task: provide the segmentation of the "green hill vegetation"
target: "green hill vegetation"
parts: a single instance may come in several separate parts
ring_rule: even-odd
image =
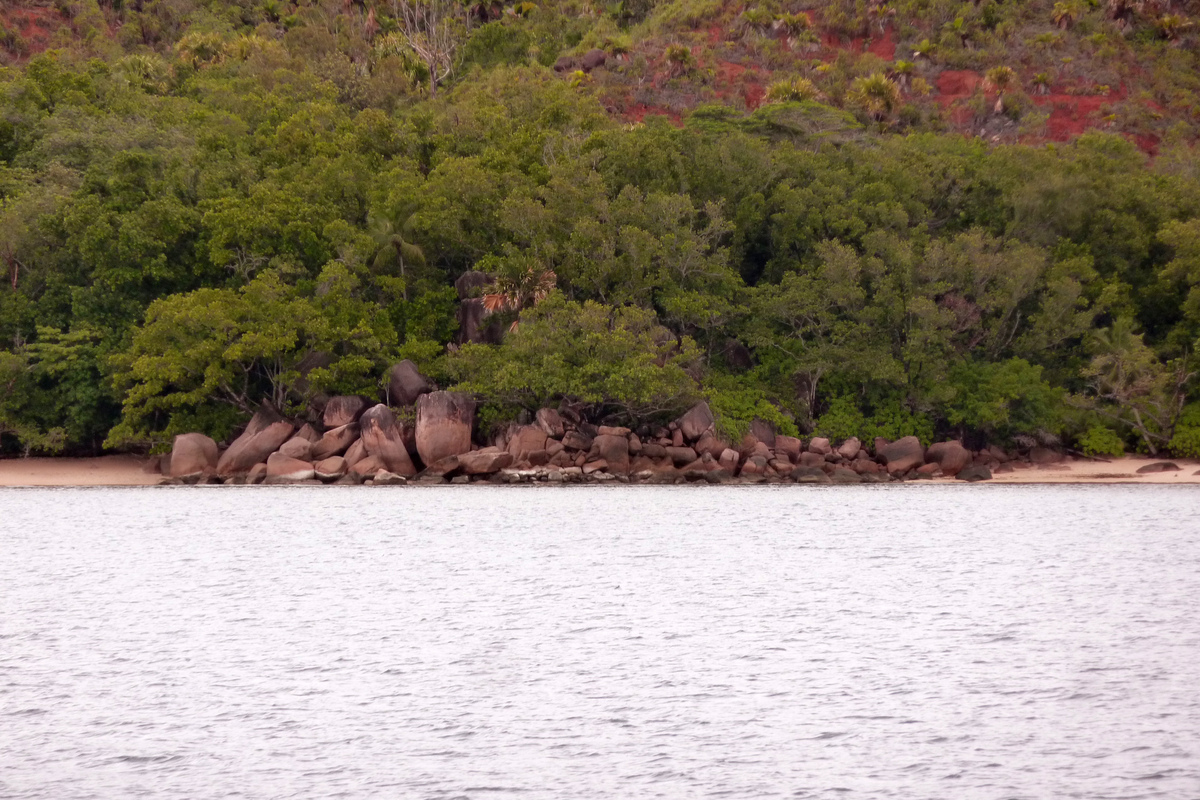
[[[386,368],[408,357],[441,386],[476,394],[484,429],[563,398],[585,403],[595,420],[663,421],[706,397],[730,437],[759,416],[789,433],[1063,443],[1093,454],[1129,449],[1200,456],[1195,348],[1200,331],[1200,178],[1192,146],[1200,120],[1193,2],[766,2],[745,7],[699,0],[490,4],[253,0],[61,0],[56,5],[16,5],[0,14],[0,309],[0,452],[8,454],[158,447],[185,430],[226,437],[263,401],[298,414],[316,394],[380,394]]]

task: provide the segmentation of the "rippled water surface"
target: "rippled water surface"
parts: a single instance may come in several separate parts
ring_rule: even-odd
[[[0,798],[641,798],[645,797],[1082,798],[1200,798],[1200,490],[1187,487],[910,487],[256,488],[0,490]]]

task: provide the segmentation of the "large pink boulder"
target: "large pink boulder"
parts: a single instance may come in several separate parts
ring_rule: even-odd
[[[422,395],[417,402],[416,435],[416,447],[422,461],[426,464],[432,464],[450,455],[459,455],[470,451],[474,412],[474,401],[466,394],[438,391]]]
[[[337,479],[345,475],[348,469],[345,459],[340,456],[333,456],[317,462],[314,466],[315,472],[317,478],[328,481]]]
[[[702,434],[696,443],[695,448],[698,453],[709,453],[715,459],[719,459],[720,455],[728,447],[727,443],[718,438],[711,432],[707,432]]]
[[[629,470],[630,458],[629,460],[628,439],[624,436],[605,434],[600,434],[594,438],[588,457],[588,461],[599,460],[605,461],[608,471],[617,474],[627,474]]]
[[[263,462],[293,435],[295,428],[291,422],[281,420],[271,412],[261,411],[254,415],[246,429],[221,456],[217,465],[218,475],[225,476],[246,473],[256,464]]]
[[[694,406],[682,416],[678,420],[679,429],[687,442],[695,442],[706,432],[712,430],[715,422],[712,412],[707,403],[702,401]]]
[[[326,430],[347,425],[356,421],[370,405],[366,399],[358,396],[338,396],[330,399],[325,406],[323,413],[323,423]]]
[[[180,434],[175,437],[168,463],[168,477],[180,477],[202,473],[216,468],[218,461],[218,447],[214,440],[204,434],[196,433]]]
[[[538,409],[536,416],[537,425],[545,432],[548,437],[560,439],[564,436],[565,430],[564,422],[558,410],[547,408]]]
[[[417,472],[404,443],[402,432],[393,412],[386,405],[378,404],[365,411],[359,419],[361,438],[368,454],[379,459],[386,469],[392,473],[404,476],[414,476]]]
[[[507,451],[512,455],[515,462],[528,461],[530,453],[546,450],[548,439],[546,432],[539,426],[533,425],[524,425],[513,431],[507,444]]]
[[[476,451],[462,454],[457,457],[458,465],[462,473],[469,475],[488,474],[496,472],[512,464],[514,459],[510,452],[497,451]]]
[[[348,466],[352,466],[368,456],[365,445],[360,437],[347,449],[344,455],[344,459]]]
[[[296,435],[283,444],[278,451],[280,454],[303,461],[311,461],[313,446],[311,441]]]
[[[759,418],[755,418],[751,420],[750,433],[760,441],[764,443],[769,447],[774,447],[777,433],[773,425]]]
[[[311,443],[315,443],[320,440],[321,435],[311,424],[305,423],[296,433],[293,438],[297,438],[297,437],[305,439]]]
[[[315,474],[313,463],[293,458],[277,452],[268,457],[266,464],[267,468],[266,477],[271,478],[281,478],[291,480],[308,480],[314,478]]]
[[[343,454],[359,437],[359,424],[352,423],[329,430],[312,446],[312,457],[316,460],[322,460],[337,455]]]
[[[435,386],[422,374],[411,360],[406,359],[392,366],[388,372],[388,396],[390,404],[407,406],[414,404],[420,396],[433,390]]]
[[[937,464],[945,476],[954,476],[972,463],[972,455],[958,440],[933,444],[929,447],[925,455],[926,462]]]
[[[777,435],[776,438],[774,448],[777,454],[786,455],[793,462],[797,461],[803,448],[801,440],[797,438],[783,435]]]
[[[366,478],[372,478],[377,473],[385,470],[384,464],[377,456],[367,456],[349,467],[350,472]]]
[[[829,439],[822,437],[815,437],[808,442],[807,452],[815,453],[824,456],[833,452]]]
[[[850,437],[839,446],[836,451],[839,456],[848,461],[854,460],[862,449],[860,440],[856,437]]]
[[[925,462],[925,450],[916,436],[908,436],[886,445],[878,455],[883,459],[888,472],[894,475],[904,473],[911,469],[922,466]]]
[[[673,446],[665,448],[667,456],[670,458],[676,467],[682,467],[695,461],[698,457],[697,453],[692,447],[676,447]]]

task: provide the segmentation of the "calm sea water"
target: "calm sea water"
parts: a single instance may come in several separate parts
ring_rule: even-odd
[[[240,488],[0,490],[0,798],[694,798],[1200,798],[1200,491],[1193,487],[904,487]]]

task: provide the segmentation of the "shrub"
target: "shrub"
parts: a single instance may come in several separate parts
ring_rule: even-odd
[[[795,436],[799,434],[794,421],[780,410],[760,387],[729,375],[713,375],[705,389],[704,393],[716,420],[717,432],[731,442],[737,442],[746,434],[753,419],[759,418],[775,426],[776,430],[784,435]]]
[[[862,412],[850,398],[840,397],[833,400],[830,404],[828,410],[815,421],[814,434],[828,438],[832,441],[843,441],[852,437],[863,437],[867,428],[867,422]]]
[[[765,94],[766,101],[774,103],[783,102],[801,102],[820,99],[821,94],[815,85],[809,79],[802,77],[797,77],[789,80],[785,80],[774,83],[768,88]]]
[[[1174,434],[1169,444],[1170,451],[1175,455],[1181,457],[1200,458],[1200,402],[1188,404],[1182,412],[1174,430]]]
[[[1032,365],[1022,359],[1014,358],[1001,362],[968,362],[957,365],[951,370],[948,385],[954,391],[945,409],[946,420],[953,425],[1004,437],[1019,433],[1033,433],[1040,430],[1056,433],[1062,430],[1063,393],[1042,378],[1042,366]]]
[[[1093,456],[1101,456],[1118,457],[1124,454],[1124,443],[1120,436],[1109,428],[1101,425],[1093,425],[1077,439],[1078,448],[1086,455]]]
[[[890,117],[900,104],[901,97],[899,87],[880,72],[869,76],[858,78],[852,83],[848,97],[851,104],[860,108],[876,121],[883,121]]]
[[[831,401],[827,411],[815,421],[814,432],[833,441],[841,441],[855,436],[865,442],[871,442],[878,436],[892,441],[909,436],[915,436],[925,444],[929,444],[934,438],[934,424],[927,416],[914,413],[898,401],[893,400],[881,405],[869,416],[865,415],[853,400],[847,397],[839,397]]]
[[[876,437],[882,437],[892,441],[909,436],[915,436],[925,445],[931,444],[934,437],[934,428],[932,420],[928,416],[916,414],[898,402],[893,402],[877,410],[867,422],[867,426],[860,437],[865,442],[870,442]]]

